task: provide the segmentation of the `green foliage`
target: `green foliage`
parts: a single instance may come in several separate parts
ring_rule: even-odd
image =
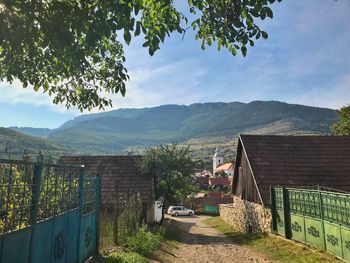
[[[133,252],[114,252],[105,257],[104,262],[107,263],[147,263],[148,261],[147,259],[137,253]]]
[[[114,217],[111,212],[106,209],[104,210],[100,208],[99,219],[99,249],[100,251],[104,251],[113,246],[114,246]]]
[[[275,0],[244,1],[238,0],[227,1],[217,0],[187,0],[187,7],[193,18],[193,22],[177,9],[173,0],[76,1],[65,0],[37,1],[0,1],[0,79],[11,82],[15,79],[19,79],[25,87],[32,85],[35,91],[40,90],[54,96],[53,103],[65,103],[66,107],[77,106],[80,110],[105,107],[111,104],[111,100],[104,96],[103,92],[112,93],[120,92],[124,96],[126,91],[125,84],[129,77],[124,66],[125,59],[122,38],[128,46],[133,37],[144,37],[143,47],[147,47],[150,55],[160,48],[160,44],[173,32],[185,33],[188,28],[195,30],[195,38],[201,40],[203,50],[216,41],[218,49],[226,48],[235,56],[238,49],[246,57],[248,45],[253,46],[256,39],[267,38],[267,34],[255,22],[274,17],[270,6]]]
[[[146,225],[142,225],[135,234],[135,235],[131,236],[126,239],[126,243],[127,247],[131,249],[131,250],[140,254],[144,256],[150,255],[152,252],[160,246],[162,238],[160,234],[159,233],[155,234],[147,230],[147,226]]]
[[[31,136],[18,132],[11,130],[13,129],[3,128],[0,127],[0,152],[4,151],[6,147],[9,152],[17,151],[18,152],[22,152],[26,149],[30,153],[39,153],[39,149],[43,154],[60,155],[64,152],[70,152],[69,147],[66,148],[55,143],[47,139],[39,138]],[[5,157],[7,156],[2,156]]]
[[[337,110],[338,120],[338,121],[332,125],[332,130],[333,134],[338,135],[350,135],[350,105],[342,107],[338,112]]]
[[[20,229],[28,226],[30,217],[30,211],[31,199],[32,195],[30,183],[30,177],[26,178],[24,174],[19,171],[15,166],[11,166],[6,164],[1,164],[0,169],[0,234],[7,231]]]
[[[145,155],[140,164],[141,171],[150,176],[154,176],[155,184],[155,194],[157,200],[163,200],[165,206],[172,204],[175,204],[185,199],[189,195],[196,192],[198,190],[193,183],[193,177],[195,166],[195,162],[193,161],[188,147],[181,147],[174,143],[170,145],[163,145],[147,150]]]
[[[0,233],[21,229],[30,225],[34,209],[32,206],[33,199],[34,167],[33,163],[4,163],[0,164]],[[37,220],[43,220],[77,207],[78,203],[79,182],[78,179],[79,173],[71,173],[69,179],[60,171],[60,168],[54,168],[47,166],[42,170],[40,188],[40,193],[37,214]]]
[[[152,231],[158,233],[162,238],[163,239],[169,241],[175,241],[179,240],[179,230],[177,226],[173,224],[172,223],[170,219],[170,221],[168,220],[162,225],[156,225],[154,230]]]
[[[141,201],[140,197],[136,195],[137,196],[132,196],[127,202],[123,208],[122,212],[118,217],[117,233],[118,241],[121,244],[126,244],[128,238],[135,235],[137,232],[141,223],[141,214],[142,208]]]

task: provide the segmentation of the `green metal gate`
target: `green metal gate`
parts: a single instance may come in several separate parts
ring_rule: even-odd
[[[0,263],[81,263],[97,252],[97,228],[99,197],[99,182],[98,177],[84,176],[83,167],[74,167],[42,163],[0,159]]]
[[[350,195],[341,193],[317,190],[288,188],[280,187],[275,187],[271,189],[271,198],[273,221],[273,230],[279,234],[291,239],[309,244],[318,248],[323,249],[350,263]],[[279,224],[281,217],[285,226],[283,229]]]
[[[204,204],[204,208],[203,211],[208,214],[217,215],[219,215],[219,209],[218,205],[212,205]]]

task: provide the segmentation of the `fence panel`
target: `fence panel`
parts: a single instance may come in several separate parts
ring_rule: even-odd
[[[286,217],[285,210],[284,193],[284,189],[282,188],[274,188],[273,190],[273,194],[271,203],[273,204],[274,210],[274,225],[275,229],[274,230],[281,235],[286,237]]]
[[[96,252],[97,216],[99,201],[99,182],[97,177],[84,176],[82,167],[72,167],[59,165],[0,159],[0,262],[13,263],[34,263],[38,262],[53,263],[81,263]]]
[[[211,205],[205,204],[204,207],[203,211],[206,213],[214,215],[219,215],[219,207],[216,205]]]
[[[271,197],[273,221],[276,222],[282,217],[282,207],[284,214],[284,219],[290,223],[285,221],[286,233],[290,232],[290,238],[302,242],[306,243],[319,248],[324,249],[338,257],[350,263],[350,195],[341,193],[316,190],[287,188],[285,197],[282,193],[284,188],[274,186],[271,190]],[[278,222],[274,229],[278,234],[286,236],[281,225],[279,229]]]

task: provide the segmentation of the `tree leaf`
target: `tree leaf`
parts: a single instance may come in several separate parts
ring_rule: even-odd
[[[140,34],[141,28],[140,22],[137,22],[136,25],[136,29],[134,35],[137,36]]]
[[[273,14],[272,10],[268,7],[263,8],[265,9],[266,13],[266,15],[272,19],[273,18]]]
[[[124,39],[127,45],[128,44],[129,45],[131,41],[131,35],[129,30],[125,29],[124,30]]]
[[[264,31],[261,31],[262,37],[263,39],[267,39],[268,37],[268,33]]]
[[[247,53],[247,50],[246,46],[243,46],[242,45],[241,50],[243,57],[246,57]]]

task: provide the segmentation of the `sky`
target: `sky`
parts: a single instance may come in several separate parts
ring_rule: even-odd
[[[337,109],[350,103],[350,28],[349,24],[350,0],[283,0],[282,2],[273,4],[274,18],[260,23],[263,29],[269,33],[269,40],[258,40],[253,48],[249,48],[247,57],[238,56],[234,57],[225,50],[218,51],[215,45],[203,52],[200,47],[200,42],[194,40],[194,34],[188,30],[183,40],[181,34],[173,34],[151,58],[146,49],[142,47],[142,39],[133,39],[130,46],[126,47],[126,67],[130,75],[125,98],[118,94],[112,95],[113,107],[106,109],[151,107],[166,104],[186,104],[209,102],[230,102],[234,101],[247,102],[255,100],[276,100],[293,103]],[[0,81],[0,126],[22,126],[56,128],[66,121],[82,114],[76,109],[65,109],[63,105],[54,105],[48,95],[35,92],[29,88],[23,89],[20,82],[16,81],[11,84]]]

